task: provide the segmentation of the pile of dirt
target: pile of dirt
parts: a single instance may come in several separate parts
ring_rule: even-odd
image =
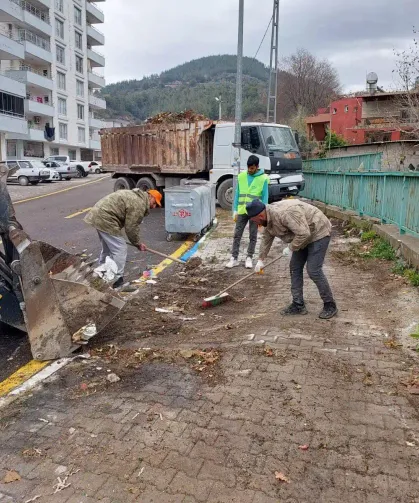
[[[192,110],[187,110],[178,113],[176,112],[163,112],[153,117],[147,119],[145,123],[152,124],[164,124],[168,123],[189,122],[207,121],[211,120],[201,114],[199,114]]]

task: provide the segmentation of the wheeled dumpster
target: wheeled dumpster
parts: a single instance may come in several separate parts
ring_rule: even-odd
[[[165,221],[166,237],[169,242],[178,234],[185,235],[193,235],[193,239],[197,241],[208,231],[213,224],[215,217],[215,191],[212,184],[206,183],[202,185],[186,184],[165,189]]]

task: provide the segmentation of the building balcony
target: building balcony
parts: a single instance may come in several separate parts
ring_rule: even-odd
[[[87,57],[90,61],[91,63],[91,67],[104,67],[105,65],[105,57],[101,54],[98,52],[91,49],[87,49]]]
[[[25,98],[26,96],[26,85],[20,81],[11,77],[8,72],[4,72],[6,73],[0,74],[0,92],[3,92],[18,96]]]
[[[93,3],[92,3],[88,1],[86,3],[86,19],[89,24],[104,23],[104,14],[102,10],[97,6]]]
[[[7,139],[14,140],[20,140],[18,139],[37,141],[41,142],[45,141],[44,132],[44,126],[30,125],[27,128],[25,133],[18,134],[16,133],[7,135]]]
[[[88,72],[88,83],[90,88],[101,88],[106,86],[104,77],[93,72]]]
[[[89,148],[95,150],[101,150],[101,144],[100,139],[98,140],[94,139],[90,139],[89,142]]]
[[[31,69],[23,69],[21,70],[10,70],[6,71],[6,75],[16,81],[22,82],[23,84],[30,85],[43,90],[47,90],[52,91],[54,87],[53,80],[45,76],[41,73],[36,72]]]
[[[52,56],[50,44],[49,40],[39,36],[32,32],[27,30],[22,29],[18,31],[20,39],[24,44],[25,55],[23,59],[36,64],[52,63]]]
[[[89,93],[88,102],[90,107],[92,108],[105,110],[106,108],[106,102],[105,100],[94,95]]]
[[[34,99],[26,99],[25,102],[25,113],[35,115],[35,116],[54,117],[55,112],[54,107],[48,104],[43,103],[39,102]]]
[[[105,39],[104,34],[92,26],[91,25],[87,25],[87,42],[89,46],[91,46],[104,45],[105,41]]]
[[[10,34],[0,31],[0,60],[21,60],[25,58],[25,49],[23,43],[17,40],[12,39],[9,35]]]
[[[89,127],[93,129],[102,129],[103,127],[103,121],[99,119],[91,117],[89,117]]]
[[[52,36],[52,29],[51,25],[48,11],[44,11],[39,9],[32,4],[25,0],[21,0],[21,5],[23,13],[23,21],[31,27],[40,32],[48,36]]]
[[[20,0],[2,0],[2,4],[0,8],[0,22],[13,23],[18,22],[22,22],[23,18],[23,14]]]
[[[27,122],[25,118],[20,116],[11,114],[7,114],[0,112],[0,131],[13,134],[18,134],[25,135],[28,131],[28,127]]]
[[[38,3],[43,5],[45,7],[49,9],[51,8],[51,2],[52,4],[51,0],[37,0]]]

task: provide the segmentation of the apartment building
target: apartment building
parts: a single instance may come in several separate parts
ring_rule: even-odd
[[[103,124],[95,115],[106,107],[106,102],[97,95],[97,91],[105,85],[103,74],[105,58],[96,48],[105,44],[104,36],[95,26],[104,22],[104,14],[96,4],[87,0],[0,0],[0,158],[43,158],[49,155],[68,155],[73,159],[91,160],[99,156],[100,146],[99,130]]]

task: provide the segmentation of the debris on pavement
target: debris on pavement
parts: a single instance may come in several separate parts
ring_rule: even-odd
[[[278,481],[288,483],[288,484],[290,483],[290,479],[281,472],[275,472],[275,477]]]
[[[42,451],[40,449],[32,448],[31,449],[27,449],[22,452],[22,456],[25,458],[31,458],[38,457],[42,457],[43,455]]]
[[[309,449],[309,445],[305,444],[306,445],[301,445],[300,444],[299,449],[303,451],[307,451]]]
[[[9,470],[11,471],[7,471],[5,476],[3,480],[3,483],[6,484],[16,482],[21,480],[21,477],[18,472],[14,470]]]
[[[34,497],[25,501],[25,503],[31,503],[36,501],[42,497],[42,495],[35,495]]]
[[[68,482],[68,479],[73,475],[74,475],[80,471],[80,469],[76,469],[78,470],[71,470],[62,480],[61,477],[57,477],[57,482],[53,487],[54,491],[53,495],[66,489],[71,486],[71,482]]]
[[[111,373],[107,375],[107,381],[111,383],[115,383],[120,381],[121,380],[119,376],[114,373]]]
[[[110,257],[106,257],[105,263],[101,265],[94,269],[94,273],[99,277],[108,283],[111,283],[115,278],[117,274],[118,268],[116,263]]]
[[[175,312],[172,310],[161,308],[155,308],[155,312],[169,314],[171,314]]]

